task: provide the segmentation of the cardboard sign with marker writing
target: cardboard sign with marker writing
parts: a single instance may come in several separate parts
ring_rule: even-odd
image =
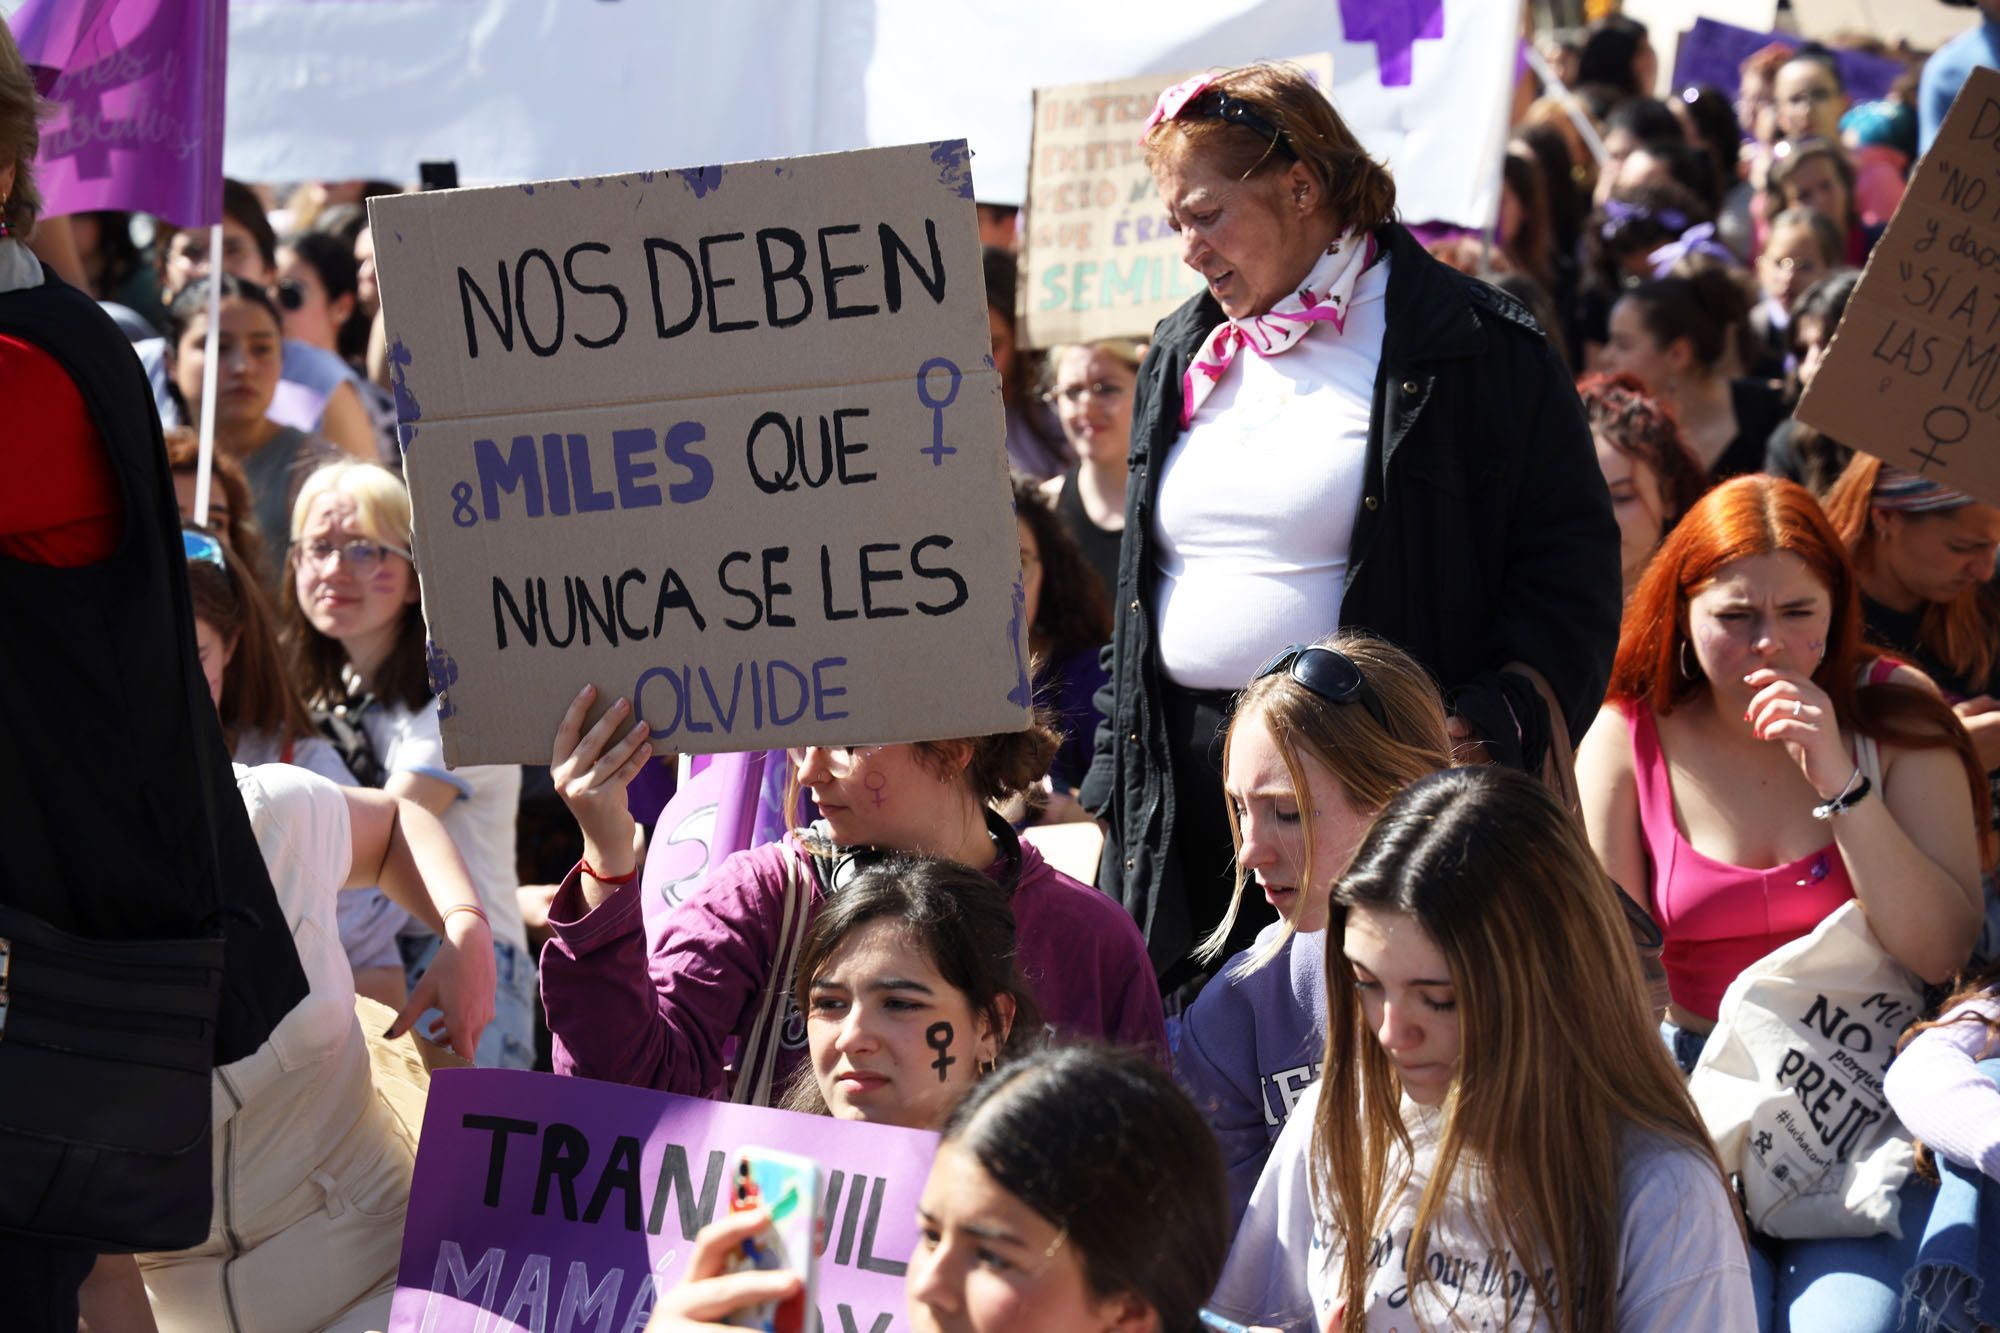
[[[1918,165],[1889,227],[1875,247],[1823,363],[1796,411],[1798,418],[1840,442],[1994,503],[2000,503],[2000,72],[1976,68],[1958,95],[1932,148]]]
[[[957,141],[787,160],[380,198],[370,208],[415,525],[415,548],[449,762],[546,762],[557,721],[584,683],[635,702],[659,749],[703,752],[960,737],[1023,728],[1029,699],[1019,565],[966,147]]]
[[[1044,88],[1035,90],[1021,310],[1024,345],[1041,348],[1107,338],[1149,339],[1157,322],[1204,288],[1201,277],[1183,264],[1181,240],[1170,228],[1145,161],[1141,132],[1160,92],[1193,74],[1149,75],[1115,81]],[[1332,56],[1323,53],[1296,61],[1323,90],[1332,86]]]

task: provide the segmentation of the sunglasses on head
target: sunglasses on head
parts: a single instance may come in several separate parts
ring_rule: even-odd
[[[1255,675],[1258,680],[1283,671],[1293,680],[1327,702],[1342,705],[1359,702],[1375,722],[1386,731],[1388,727],[1385,714],[1375,693],[1357,663],[1337,650],[1319,646],[1292,644],[1273,656]]]

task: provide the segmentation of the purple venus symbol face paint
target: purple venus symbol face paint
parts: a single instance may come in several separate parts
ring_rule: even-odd
[[[887,776],[880,772],[870,772],[864,780],[864,787],[872,794],[874,804],[878,809],[886,803],[885,792],[887,784]]]
[[[1339,0],[1345,40],[1354,43],[1374,43],[1377,51],[1378,82],[1384,87],[1408,87],[1412,82],[1412,50],[1419,39],[1439,40],[1443,37],[1444,0]]]

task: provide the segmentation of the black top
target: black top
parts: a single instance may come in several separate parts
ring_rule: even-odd
[[[1924,608],[1906,612],[1896,611],[1862,594],[1861,601],[1865,636],[1871,642],[1921,670],[1932,679],[1950,702],[1992,693],[2000,686],[2000,680],[1974,681],[1949,668],[1921,643],[1921,631]],[[2000,770],[1995,770],[1988,775],[1992,799],[1992,826],[2000,831]]]
[[[1369,630],[1399,645],[1431,672],[1450,702],[1494,747],[1525,759],[1531,720],[1549,731],[1540,700],[1516,695],[1504,664],[1525,661],[1548,678],[1573,738],[1582,736],[1602,700],[1617,642],[1622,599],[1617,525],[1574,381],[1528,312],[1515,299],[1434,259],[1397,223],[1376,233],[1389,262],[1387,321],[1371,405],[1361,506],[1355,517],[1340,625]],[[1123,901],[1146,933],[1153,962],[1162,970],[1180,960],[1194,941],[1157,926],[1172,920],[1161,904],[1184,891],[1170,748],[1151,619],[1156,588],[1152,531],[1161,468],[1179,432],[1182,375],[1202,341],[1223,319],[1213,297],[1204,291],[1160,323],[1139,374],[1110,674],[1093,763],[1080,799],[1108,823],[1098,885]]]
[[[1737,378],[1730,382],[1731,407],[1737,423],[1737,432],[1710,470],[1710,483],[1718,483],[1735,476],[1758,473],[1763,470],[1767,445],[1774,430],[1789,414],[1780,389],[1770,381],[1752,378]]]
[[[1055,511],[1071,532],[1088,566],[1096,572],[1102,583],[1107,603],[1117,587],[1119,557],[1123,535],[1121,531],[1108,531],[1095,524],[1084,507],[1079,490],[1079,469],[1074,467],[1064,473]]]
[[[73,380],[105,445],[123,500],[122,532],[109,559],[66,569],[0,557],[0,604],[7,608],[8,629],[0,638],[0,900],[80,937],[119,940],[226,936],[225,966],[215,1059],[220,1064],[249,1055],[309,988],[241,799],[198,659],[176,499],[148,381],[127,339],[93,301],[51,276],[43,286],[0,295],[0,332],[45,350]],[[35,485],[32,471],[8,485]]]

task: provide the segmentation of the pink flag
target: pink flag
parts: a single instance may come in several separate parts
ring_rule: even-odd
[[[35,171],[48,216],[101,209],[147,211],[189,228],[220,222],[227,35],[227,0],[26,0],[9,22],[17,42],[55,111],[43,127]]]

